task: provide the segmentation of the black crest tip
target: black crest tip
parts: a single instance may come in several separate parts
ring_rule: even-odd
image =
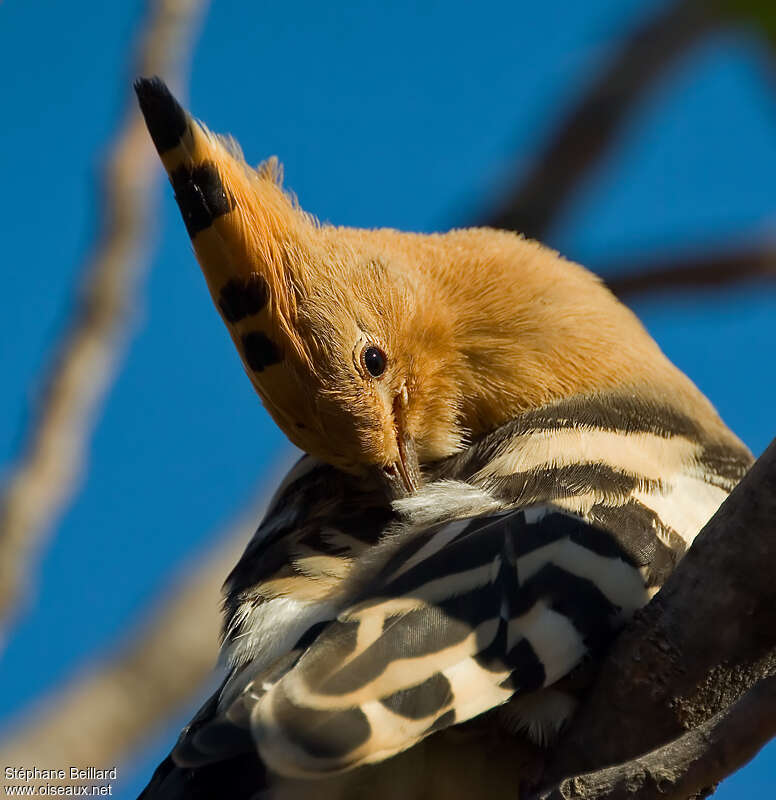
[[[137,78],[134,83],[134,88],[151,137],[158,152],[161,155],[178,145],[188,126],[188,115],[172,94],[167,86],[161,78],[155,76],[150,78]]]

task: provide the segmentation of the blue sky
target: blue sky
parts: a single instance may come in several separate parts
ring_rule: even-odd
[[[265,4],[215,0],[195,51],[189,106],[215,130],[234,133],[252,163],[276,153],[285,164],[286,182],[309,211],[338,224],[436,231],[478,217],[515,169],[522,169],[623,33],[664,3],[645,0],[466,2],[460,0]],[[153,266],[138,304],[126,357],[94,435],[88,474],[40,561],[37,589],[0,665],[0,713],[5,718],[121,637],[182,559],[203,549],[221,524],[244,505],[288,447],[254,396],[210,300],[167,186],[161,199]],[[0,363],[4,364],[0,409],[0,462],[7,466],[18,451],[50,353],[61,337],[96,228],[95,175],[130,90],[129,48],[145,11],[140,0],[91,4],[79,14],[55,0],[5,0],[0,6],[0,88],[6,123],[0,127],[0,166],[6,185],[0,196],[4,291],[0,293]],[[773,236],[776,217],[776,95],[763,44],[747,32],[729,32],[699,45],[644,97],[599,169],[578,187],[547,239],[567,256],[591,266],[637,263],[673,252],[713,251]],[[752,449],[759,454],[775,434],[772,411],[776,286],[764,284],[726,291],[641,299],[633,307],[671,358],[693,378]],[[726,800],[776,788],[776,744],[724,785],[717,796]],[[187,711],[123,769],[118,797],[133,798],[171,742]]]

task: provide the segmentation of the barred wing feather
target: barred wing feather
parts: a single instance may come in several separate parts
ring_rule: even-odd
[[[611,535],[573,516],[555,510],[534,508],[448,523],[409,536],[370,583],[368,591],[326,625],[286,673],[257,696],[250,724],[262,757],[272,769],[287,775],[321,775],[384,759],[439,729],[471,718],[507,701],[515,692],[527,692],[552,684],[605,644],[622,618],[647,601],[643,575]]]

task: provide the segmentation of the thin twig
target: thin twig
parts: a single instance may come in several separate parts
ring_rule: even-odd
[[[766,279],[776,280],[776,248],[769,245],[756,248],[749,248],[717,255],[680,258],[658,262],[635,271],[619,268],[606,271],[614,276],[607,280],[607,285],[621,299],[643,294],[668,290],[715,289],[731,285],[740,285],[750,281]]]
[[[556,133],[537,156],[527,175],[521,180],[512,182],[517,186],[482,223],[494,227],[515,230],[533,238],[543,238],[573,189],[608,149],[628,115],[644,94],[693,43],[722,23],[722,19],[710,11],[707,4],[698,0],[679,0],[624,40],[595,82],[583,95],[580,101],[565,118]]]
[[[127,110],[102,175],[101,196],[96,205],[103,210],[97,246],[84,269],[83,292],[46,382],[38,410],[28,432],[19,461],[10,474],[0,500],[0,618],[7,624],[28,591],[32,557],[76,490],[101,402],[112,380],[132,314],[137,305],[138,284],[148,262],[148,240],[154,216],[154,187],[161,172],[127,81]],[[205,0],[150,0],[148,19],[132,69],[135,74],[160,73],[179,86],[187,70],[188,56]]]

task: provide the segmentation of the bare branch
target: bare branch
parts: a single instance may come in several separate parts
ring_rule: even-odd
[[[704,797],[723,779],[750,761],[766,743],[776,736],[776,675],[761,681],[732,706],[668,744],[646,755],[618,765],[562,781],[559,786],[541,794],[539,800],[654,800],[683,800],[698,796]]]
[[[83,292],[48,379],[21,456],[0,497],[0,618],[7,619],[21,600],[22,586],[27,587],[32,556],[73,494],[82,471],[89,440],[102,399],[111,382],[124,340],[129,318],[137,303],[137,285],[148,261],[147,242],[154,210],[153,189],[161,173],[143,122],[132,97],[104,170],[99,205],[103,213],[97,246],[84,270]],[[142,74],[161,73],[179,85],[186,69],[187,55],[205,0],[150,0],[149,15],[132,72]]]
[[[611,144],[627,116],[648,88],[695,42],[722,23],[722,19],[711,12],[708,3],[697,0],[679,0],[624,40],[599,77],[567,116],[557,132],[538,155],[527,176],[516,184],[515,190],[504,198],[499,208],[482,223],[491,226],[519,231],[532,238],[543,238],[573,189],[587,172],[592,169]]]
[[[700,256],[659,262],[636,271],[629,271],[623,268],[606,270],[614,276],[607,281],[607,285],[620,299],[626,299],[634,295],[668,290],[708,288],[714,289],[730,285],[765,279],[776,279],[776,248],[764,245],[758,248],[749,248],[707,257]]]
[[[220,537],[222,543],[195,563],[180,568],[180,579],[146,615],[146,619],[114,653],[98,661],[51,694],[42,698],[9,725],[0,746],[0,764],[45,766],[57,769],[62,766],[82,768],[120,764],[132,750],[144,744],[152,730],[183,707],[211,679],[217,654],[220,623],[220,591],[224,578],[238,558],[255,528],[260,509],[256,506]]]
[[[547,774],[549,784],[628,761],[680,737],[688,730],[735,732],[742,712],[751,707],[749,702],[730,710],[730,721],[724,722],[725,709],[734,705],[755,683],[776,674],[776,582],[772,579],[776,568],[776,444],[775,440],[699,535],[690,550],[652,602],[634,618],[606,658],[594,688],[557,749]],[[739,741],[726,741],[725,757],[732,768],[772,731],[766,726]],[[772,697],[774,683],[768,680],[752,698]],[[717,759],[712,739],[709,744],[709,763],[724,763]],[[717,722],[705,724],[718,713]]]

